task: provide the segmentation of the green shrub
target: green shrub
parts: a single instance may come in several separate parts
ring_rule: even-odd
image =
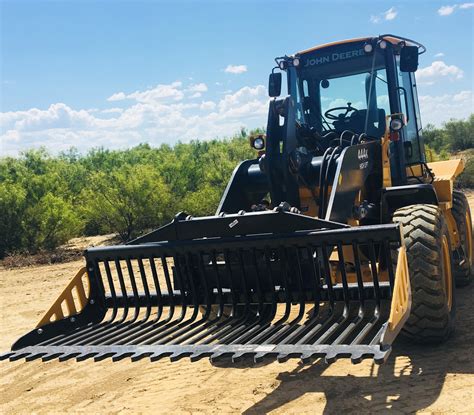
[[[463,188],[474,188],[474,158],[469,158],[466,163],[465,168],[463,172],[457,179],[456,183],[458,187]]]

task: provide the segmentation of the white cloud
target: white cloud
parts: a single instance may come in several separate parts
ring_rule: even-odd
[[[189,86],[186,90],[190,92],[207,92],[208,90],[208,88],[206,84],[204,83],[197,83],[199,84],[194,84]]]
[[[446,6],[443,6],[438,9],[438,14],[441,16],[447,16],[452,14],[457,6],[457,5],[448,6],[450,5]]]
[[[117,92],[119,93],[115,93],[106,99],[108,100],[106,101],[112,102],[117,101],[121,101],[126,99],[126,95],[122,92]]]
[[[111,108],[100,111],[104,114],[112,114],[117,113],[119,114],[123,112],[125,110],[122,108]],[[90,113],[90,110],[89,111]]]
[[[387,21],[393,20],[395,19],[398,13],[394,7],[392,7],[384,13],[384,16],[385,20],[389,20]]]
[[[176,81],[170,84],[160,84],[153,88],[142,91],[138,91],[128,94],[121,92],[115,93],[106,100],[109,101],[122,101],[128,99],[143,103],[162,102],[171,100],[176,101],[183,100],[184,94],[181,88],[183,83],[179,81]]]
[[[203,110],[211,110],[215,109],[216,105],[216,103],[212,101],[203,101],[200,106],[200,109]]]
[[[465,90],[455,94],[446,94],[438,96],[426,95],[421,95],[419,98],[421,114],[423,125],[430,124],[440,125],[452,118],[459,119],[467,118],[473,111],[474,105],[474,97],[471,90]]]
[[[443,6],[438,9],[438,14],[441,16],[448,16],[452,14],[457,9],[463,10],[470,9],[474,7],[474,3],[470,2],[468,3],[456,4]]]
[[[116,100],[124,100],[124,108],[110,108],[99,111],[79,109],[74,109],[63,103],[52,104],[46,109],[33,108],[25,111],[16,111],[0,113],[0,123],[2,127],[0,134],[0,146],[3,155],[14,155],[27,148],[45,146],[54,153],[74,146],[82,151],[99,146],[110,148],[126,148],[146,141],[154,146],[165,142],[173,143],[179,140],[206,139],[231,135],[243,126],[250,128],[265,126],[268,101],[266,89],[262,84],[252,87],[247,86],[226,95],[216,102],[212,101],[193,102],[190,95],[186,93],[191,89],[204,91],[204,84],[195,84],[191,87],[184,86],[180,83],[175,83],[165,86],[161,85],[129,94],[114,94]]]
[[[239,74],[246,72],[247,72],[247,66],[245,65],[233,65],[229,64],[224,70],[226,73]]]
[[[396,18],[398,13],[394,6],[392,7],[386,11],[376,15],[371,15],[369,20],[373,23],[379,23],[383,21],[383,20],[388,21],[394,20]]]
[[[430,66],[423,68],[419,69],[416,74],[416,78],[420,84],[429,85],[433,84],[442,77],[446,77],[452,80],[459,79],[463,78],[464,74],[463,70],[458,67],[454,65],[448,65],[442,61],[434,61]]]
[[[439,57],[437,58],[442,57],[446,56],[445,55],[444,53],[440,52],[436,54],[435,53],[434,57]]]

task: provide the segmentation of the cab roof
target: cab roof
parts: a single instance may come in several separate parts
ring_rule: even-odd
[[[309,53],[318,50],[338,45],[352,43],[357,42],[368,41],[372,39],[381,38],[393,44],[397,44],[400,42],[404,41],[411,45],[421,46],[419,43],[406,38],[400,37],[393,35],[380,35],[382,36],[364,37],[356,38],[337,41],[315,46],[311,48],[298,52],[294,55],[301,55]]]

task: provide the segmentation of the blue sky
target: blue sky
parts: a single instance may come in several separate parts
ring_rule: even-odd
[[[98,146],[122,148],[146,142],[156,145],[199,138],[206,139],[231,135],[242,127],[265,126],[267,105],[266,87],[268,74],[274,64],[273,57],[292,53],[321,43],[360,36],[393,33],[416,39],[427,46],[428,52],[422,56],[417,74],[423,123],[440,124],[450,118],[462,118],[473,112],[473,2],[421,1],[400,2],[386,1],[234,1],[216,2],[178,1],[170,2],[148,1],[1,1],[1,47],[0,154],[14,155],[26,148],[44,146],[54,152],[74,146],[82,151]]]

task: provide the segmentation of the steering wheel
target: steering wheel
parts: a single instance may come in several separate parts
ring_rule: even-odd
[[[359,111],[359,110],[353,107],[352,107],[350,102],[348,102],[347,107],[337,107],[329,109],[324,113],[325,118],[333,120],[343,120],[349,117],[349,113],[350,115],[351,116],[356,115]],[[334,114],[331,113],[336,111],[344,111],[344,113]]]

